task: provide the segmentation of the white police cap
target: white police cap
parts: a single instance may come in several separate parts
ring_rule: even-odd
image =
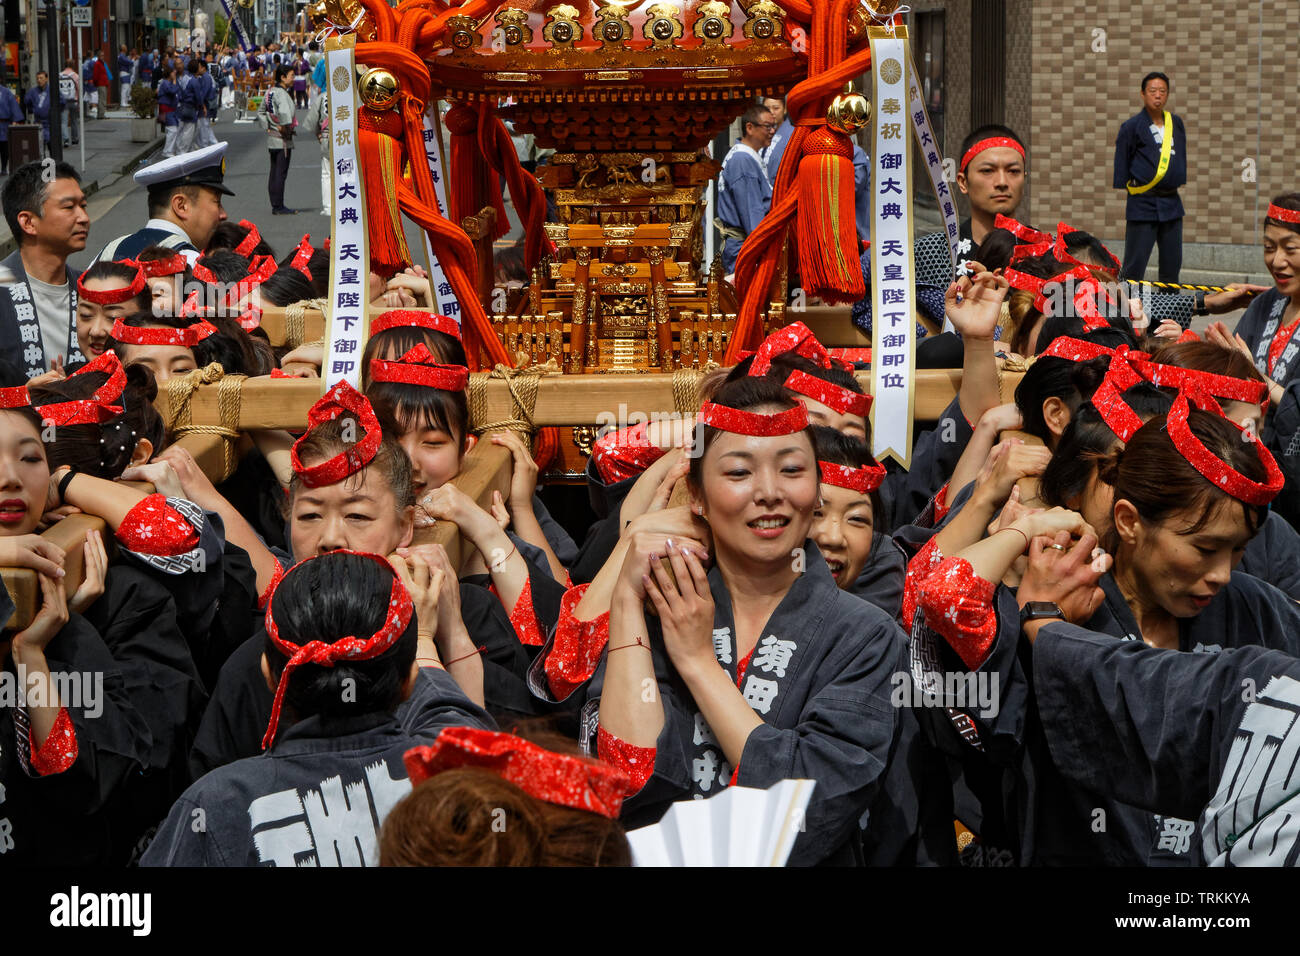
[[[227,195],[235,195],[224,183],[226,143],[220,142],[214,145],[158,161],[136,172],[133,177],[135,182],[152,190],[189,185],[206,186]]]

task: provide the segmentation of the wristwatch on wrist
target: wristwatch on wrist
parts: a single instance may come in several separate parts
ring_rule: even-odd
[[[1055,619],[1064,621],[1065,617],[1059,606],[1053,602],[1029,601],[1020,610],[1020,625],[1022,630],[1027,622],[1037,620],[1044,620]]]
[[[1209,310],[1206,306],[1205,302],[1206,298],[1206,292],[1197,290],[1194,295],[1194,314],[1201,316],[1205,316],[1210,314]]]

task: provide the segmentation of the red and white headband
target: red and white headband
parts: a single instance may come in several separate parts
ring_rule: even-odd
[[[750,377],[764,376],[770,370],[772,360],[781,355],[792,353],[802,357],[825,369],[830,369],[834,363],[828,351],[804,323],[796,321],[768,335],[756,351],[748,373]]]
[[[372,381],[418,385],[448,391],[463,391],[468,381],[469,371],[465,366],[440,364],[424,343],[419,343],[395,361],[373,359],[370,368]]]
[[[258,287],[277,271],[278,267],[273,257],[268,255],[256,258],[250,265],[248,274],[244,278],[240,279],[228,293],[225,299],[225,304],[230,307]]]
[[[117,264],[136,269],[135,275],[129,285],[120,288],[98,291],[88,290],[84,283],[84,274],[78,277],[77,290],[79,299],[99,305],[114,305],[123,303],[138,296],[146,287],[146,272],[136,260],[124,260]]]
[[[1091,402],[1105,423],[1120,440],[1127,444],[1144,423],[1140,416],[1125,402],[1114,379],[1107,375],[1092,395]]]
[[[461,330],[455,320],[445,315],[419,310],[388,310],[377,317],[371,322],[369,334],[373,335],[393,328],[406,327],[417,327],[441,332],[457,339],[461,339]]]
[[[796,369],[791,371],[783,385],[792,391],[829,407],[842,414],[866,416],[872,403],[871,396],[853,391],[800,370]]]
[[[992,137],[977,142],[964,154],[959,167],[959,171],[964,171],[973,158],[980,153],[988,149],[999,148],[1011,148],[1018,152],[1023,158],[1025,154],[1025,150],[1022,144],[1008,137]]]
[[[346,381],[341,381],[329,390],[309,411],[307,431],[293,444],[291,451],[291,464],[296,476],[307,487],[312,488],[335,484],[368,466],[378,452],[382,439],[382,432],[376,415],[367,399]],[[314,428],[346,414],[354,415],[365,434],[351,448],[318,465],[308,467],[303,465],[299,457],[299,448]]]
[[[855,468],[818,460],[822,482],[828,484],[865,494],[873,492],[880,487],[886,476],[886,469],[880,464]]]
[[[31,397],[26,385],[0,388],[0,409],[13,409],[31,407]]]
[[[311,281],[312,277],[308,264],[315,251],[310,242],[310,235],[304,235],[300,241],[289,267],[298,271]]]
[[[139,266],[144,272],[147,278],[165,277],[183,273],[188,265],[183,253],[176,253],[166,258],[147,261],[140,261]]]
[[[126,375],[121,363],[114,351],[108,350],[70,375],[69,379],[87,373],[102,372],[107,374],[107,380],[88,398],[47,404],[36,408],[43,421],[55,425],[102,424],[122,414],[123,408],[112,403],[120,400],[126,384]]]
[[[275,591],[299,568],[309,561],[331,556],[324,555],[309,559],[294,566],[276,583],[267,601],[265,625],[269,640],[288,658],[277,685],[267,730],[261,747],[265,749],[273,743],[278,727],[283,701],[291,674],[300,666],[308,663],[332,668],[337,662],[368,660],[379,656],[391,648],[405,632],[413,614],[413,602],[403,583],[386,559],[376,554],[343,550],[329,554],[351,554],[371,559],[388,570],[392,577],[387,613],[380,629],[368,637],[346,636],[330,643],[314,640],[302,645],[295,645],[280,636],[273,612]]]
[[[710,402],[704,402],[695,418],[698,423],[736,434],[758,437],[772,437],[797,433],[808,427],[809,421],[806,407],[800,403],[785,411],[771,414],[759,413],[736,409]]]
[[[1180,392],[1167,419],[1167,431],[1177,450],[1197,471],[1215,486],[1237,500],[1253,505],[1268,505],[1282,488],[1285,479],[1275,460],[1264,444],[1232,423],[1243,435],[1243,440],[1252,442],[1266,471],[1267,479],[1262,483],[1250,480],[1213,454],[1192,432],[1189,425],[1190,401],[1203,410],[1217,411],[1217,405],[1210,399],[1194,393]]]
[[[192,276],[202,282],[213,285],[218,284],[219,281],[216,275],[207,267],[197,262],[192,268]]]
[[[255,248],[261,241],[260,233],[254,223],[244,219],[240,219],[239,226],[247,230],[247,234],[233,250],[236,254],[246,258],[251,257]]]
[[[1284,208],[1275,204],[1270,203],[1267,212],[1267,218],[1292,224],[1300,225],[1300,211]]]
[[[404,761],[413,787],[444,771],[463,768],[484,769],[513,784],[535,798],[559,806],[595,813],[611,819],[618,819],[623,800],[635,791],[626,773],[610,765],[553,752],[514,735],[469,727],[453,727],[442,730],[433,745],[417,747],[405,752]]]
[[[199,342],[218,332],[217,328],[205,319],[181,328],[163,327],[144,327],[126,326],[120,318],[115,322],[110,336],[119,343],[134,345],[165,345],[192,348]]]

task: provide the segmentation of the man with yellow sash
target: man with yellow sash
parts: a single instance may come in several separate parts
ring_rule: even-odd
[[[1186,183],[1186,140],[1183,120],[1166,110],[1170,85],[1168,77],[1161,72],[1150,72],[1143,78],[1141,89],[1144,109],[1123,124],[1116,139],[1113,188],[1127,190],[1125,246],[1121,274],[1123,278],[1143,279],[1153,245],[1159,248],[1159,281],[1178,283],[1182,259],[1182,228],[1184,211],[1177,189]]]

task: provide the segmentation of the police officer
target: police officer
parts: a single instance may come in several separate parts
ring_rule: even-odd
[[[148,188],[148,205],[150,218],[142,230],[109,242],[95,259],[120,260],[136,257],[146,246],[157,244],[182,252],[191,265],[198,259],[219,223],[227,218],[221,197],[235,194],[224,185],[225,157],[228,143],[222,143],[159,161],[133,174],[135,182]]]

